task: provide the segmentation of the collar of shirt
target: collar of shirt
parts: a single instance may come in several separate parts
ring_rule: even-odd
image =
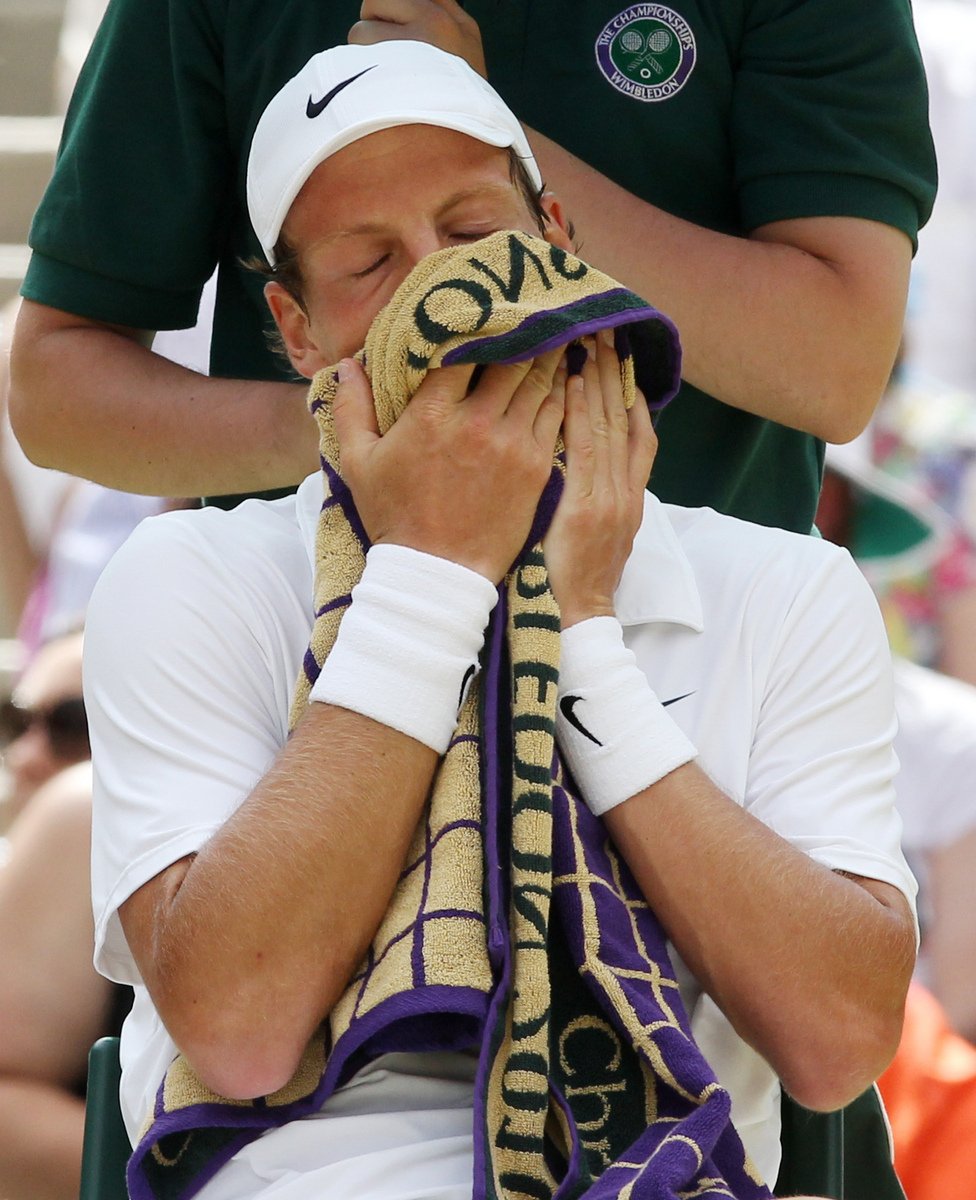
[[[681,624],[699,632],[703,630],[703,615],[701,599],[693,570],[668,515],[667,506],[649,493],[645,493],[643,518],[635,539],[631,555],[625,567],[615,598],[618,620],[625,626],[657,622]],[[322,503],[323,485],[321,473],[314,473],[305,479],[298,490],[296,511],[298,523],[314,575],[316,531]]]
[[[616,615],[623,626],[660,622],[681,624],[701,633],[704,627],[702,603],[694,571],[668,514],[668,507],[650,493],[645,492],[643,518],[634,541],[632,552],[625,566],[615,598]]]

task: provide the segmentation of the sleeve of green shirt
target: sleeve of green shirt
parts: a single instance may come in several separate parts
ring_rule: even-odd
[[[25,297],[95,319],[149,329],[180,328],[194,324],[201,290],[218,258],[220,232],[225,222],[230,165],[223,93],[221,35],[226,0],[113,0],[85,65],[69,109],[54,175],[35,216],[29,240],[34,252],[22,291]]]
[[[851,4],[846,0],[756,0],[751,4],[734,91],[730,126],[743,230],[748,230],[776,220],[835,214],[873,219],[901,229],[913,240],[932,209],[936,179],[934,151],[928,127],[925,80],[908,0],[874,0]]]

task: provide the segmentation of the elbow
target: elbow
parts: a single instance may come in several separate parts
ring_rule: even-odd
[[[855,439],[866,429],[888,385],[894,363],[894,356],[879,355],[875,361],[869,361],[860,351],[860,341],[855,348],[855,357],[846,361],[838,358],[824,387],[820,400],[813,405],[807,431],[828,443],[845,444]]]
[[[53,454],[58,434],[58,423],[45,408],[42,390],[34,384],[37,367],[32,367],[27,360],[30,356],[27,349],[16,350],[16,342],[11,354],[8,400],[8,414],[11,427],[19,445],[29,460],[40,467],[54,467]]]
[[[819,1112],[830,1112],[844,1107],[860,1095],[877,1080],[894,1058],[901,1036],[903,1009],[880,1015],[850,1011],[843,1024],[834,1023],[792,1046],[778,1070],[782,1084],[791,1097],[804,1107]]]
[[[299,1067],[309,1040],[300,1041],[277,1029],[262,1028],[259,1023],[244,1023],[236,1030],[226,1021],[192,1021],[177,1030],[174,1039],[200,1082],[217,1096],[234,1101],[246,1101],[276,1093],[287,1085]]]
[[[841,345],[835,338],[829,348],[821,344],[809,347],[805,367],[791,366],[791,376],[782,382],[786,394],[794,397],[789,405],[797,419],[785,421],[827,442],[844,444],[855,439],[867,428],[889,384],[897,350],[897,338],[890,346],[879,330],[869,330]],[[868,345],[874,347],[870,352],[864,348]]]
[[[186,1054],[187,1060],[202,1083],[217,1096],[232,1101],[248,1101],[275,1094],[287,1085],[297,1069],[297,1061],[292,1069],[282,1070],[279,1064],[265,1061],[266,1055],[243,1054],[236,1059],[230,1058],[216,1060],[204,1054],[199,1059],[190,1054]]]
[[[866,429],[882,396],[883,389],[873,384],[865,384],[859,388],[854,386],[854,380],[848,380],[845,387],[842,380],[831,397],[827,398],[816,407],[816,416],[810,421],[808,432],[828,443],[845,444],[855,439]]]
[[[157,1008],[172,1038],[198,1079],[217,1096],[238,1102],[276,1094],[290,1082],[301,1067],[306,1050],[317,1045],[322,1067],[324,1063],[324,1037],[318,1032],[331,1005],[322,1005],[318,992],[277,986],[251,979],[226,982],[223,987],[208,979],[196,989],[185,980],[180,987],[155,990]]]
[[[856,439],[866,429],[874,410],[874,405],[868,408],[849,405],[842,410],[838,409],[823,414],[816,422],[816,427],[810,430],[816,437],[825,442],[838,445],[844,445]]]
[[[26,389],[20,383],[15,384],[12,376],[8,400],[8,413],[11,427],[19,445],[29,460],[39,466],[44,467],[52,465],[47,459],[44,432],[45,421],[38,419],[37,411],[32,409]]]

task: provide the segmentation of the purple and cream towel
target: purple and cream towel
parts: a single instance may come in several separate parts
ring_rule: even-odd
[[[731,1124],[728,1098],[692,1039],[661,929],[599,822],[574,795],[554,741],[560,626],[539,543],[562,486],[558,455],[532,536],[504,583],[488,630],[478,686],[470,689],[386,916],[357,974],[309,1047],[294,1079],[279,1093],[250,1102],[229,1102],[206,1091],[182,1057],[169,1069],[129,1167],[130,1194],[138,1200],[186,1200],[239,1148],[271,1128],[310,1113],[365,1063],[388,1051],[476,1049],[474,1200],[676,1200],[680,1197],[768,1198]],[[372,325],[363,356],[373,387],[381,433],[391,426],[429,369],[440,365],[520,361],[604,327],[615,328],[626,396],[635,398],[635,372],[650,404],[664,404],[678,387],[679,349],[672,325],[639,298],[573,256],[524,233],[498,233],[477,243],[435,253],[418,265]],[[308,402],[319,423],[325,492],[316,542],[315,625],[294,700],[292,721],[299,719],[362,569],[368,541],[341,473],[330,404],[337,380],[331,368],[314,379]]]

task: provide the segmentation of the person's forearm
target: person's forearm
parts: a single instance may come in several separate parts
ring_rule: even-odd
[[[274,1091],[288,1081],[309,1038],[343,992],[385,913],[427,795],[438,756],[415,740],[350,711],[314,702],[272,768],[248,799],[189,863],[176,864],[151,913],[146,911],[146,893],[136,893],[121,912],[132,945],[135,925],[154,929],[152,949],[139,964],[164,1022],[201,1077],[220,1093],[244,1098]]]
[[[169,496],[214,495],[267,489],[295,484],[317,466],[315,427],[304,406],[305,385],[211,379],[170,362],[140,344],[130,331],[116,331],[25,301],[18,320],[11,358],[10,420],[25,451],[39,465],[57,468],[126,491]]]
[[[888,908],[861,886],[813,862],[720,792],[695,764],[688,764],[605,815],[605,824],[681,956],[741,1035],[770,1062],[792,1095],[810,1108],[837,1108],[864,1089],[887,1065],[897,1045],[905,996],[914,960],[914,940],[907,909]]]
[[[848,440],[863,428],[887,384],[901,334],[910,259],[910,243],[902,232],[875,222],[845,218],[810,219],[769,225],[752,238],[733,237],[701,228],[640,200],[547,138],[528,131],[546,180],[575,224],[582,257],[617,278],[673,318],[680,332],[684,351],[683,376],[689,382],[728,404],[834,441]]]

